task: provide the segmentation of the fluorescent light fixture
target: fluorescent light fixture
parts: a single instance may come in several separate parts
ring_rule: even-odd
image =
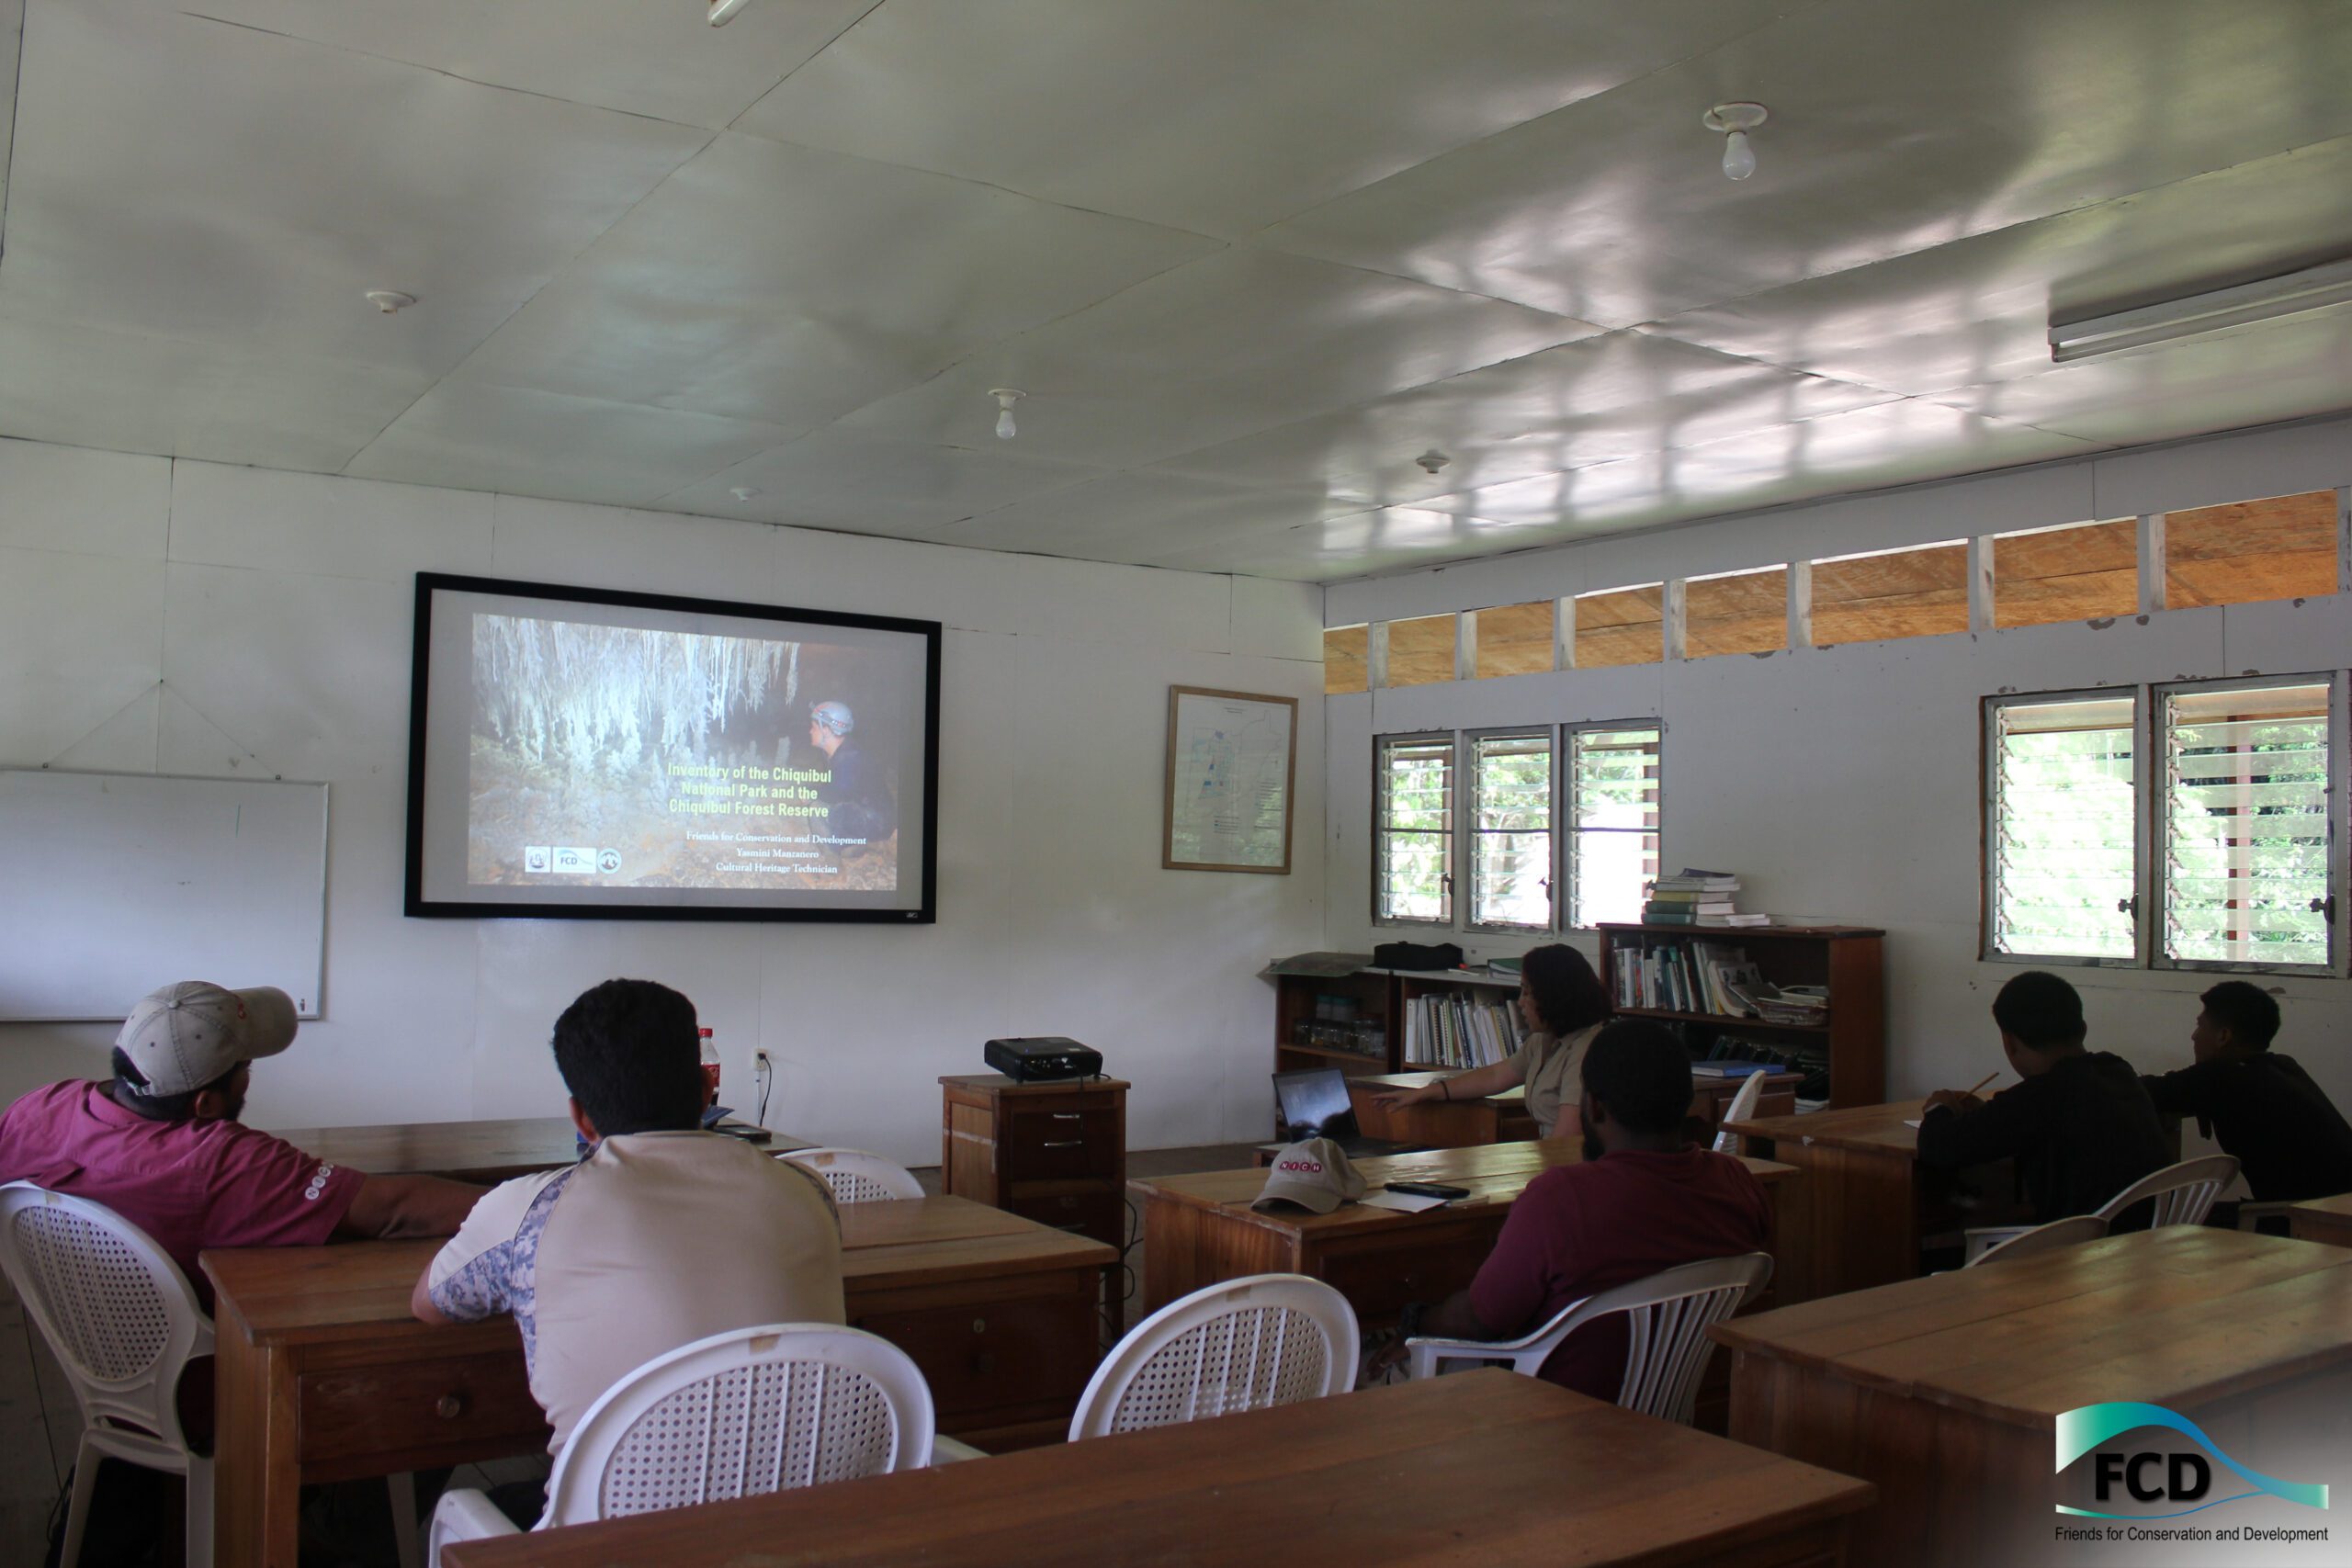
[[[2063,324],[2052,321],[2048,332],[2053,362],[2064,363],[2106,355],[2124,353],[2253,322],[2272,320],[2352,301],[2352,260],[2342,260],[2267,279],[2132,310]]]

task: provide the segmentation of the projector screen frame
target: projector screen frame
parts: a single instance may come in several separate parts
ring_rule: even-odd
[[[416,574],[407,788],[403,912],[408,917],[435,918],[797,922],[908,925],[936,924],[938,761],[943,623],[939,621],[419,570]],[[914,908],[779,907],[759,904],[655,903],[619,905],[428,898],[424,891],[427,739],[431,709],[432,626],[436,594],[472,593],[609,607],[737,618],[805,626],[839,626],[922,637],[923,682],[920,769],[922,783],[919,901]]]

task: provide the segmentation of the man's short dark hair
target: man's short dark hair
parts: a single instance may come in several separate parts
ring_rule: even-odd
[[[2267,1050],[2280,1026],[2280,1011],[2276,999],[2257,987],[2240,979],[2221,982],[2200,995],[2200,1004],[2212,1021],[2230,1031],[2233,1043],[2252,1050]]]
[[[1531,992],[1538,1017],[1555,1037],[1574,1033],[1609,1018],[1613,1011],[1610,997],[1589,962],[1578,950],[1565,944],[1552,944],[1529,950],[1522,958],[1522,974]]]
[[[618,979],[605,981],[581,995],[558,1019],[551,1039],[556,1063],[569,1090],[601,1136],[618,1136],[639,1132],[692,1130],[699,1126],[705,1098],[695,1010],[690,1000],[672,988],[646,980]]]
[[[2062,977],[2046,972],[2028,971],[2010,978],[1996,995],[1992,1009],[1996,1024],[2006,1033],[2036,1051],[2082,1044],[2086,1032],[2081,1000],[2075,987]]]
[[[208,1091],[226,1092],[230,1082],[244,1064],[241,1063],[212,1081],[179,1094],[157,1094],[147,1091],[146,1080],[119,1046],[111,1052],[113,1081],[111,1096],[117,1104],[147,1119],[162,1122],[187,1121],[195,1116],[197,1097]]]
[[[1666,1134],[1682,1127],[1694,1092],[1689,1052],[1671,1032],[1651,1019],[1623,1019],[1607,1024],[1594,1036],[1582,1061],[1582,1085],[1589,1095],[1606,1108],[1609,1117],[1638,1134]]]

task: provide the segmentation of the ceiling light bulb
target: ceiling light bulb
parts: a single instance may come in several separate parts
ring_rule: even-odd
[[[1001,439],[1012,439],[1017,433],[1012,409],[1015,402],[1025,396],[1024,392],[1015,389],[1000,388],[990,389],[989,395],[996,400],[1000,411],[995,425],[995,434]]]
[[[1757,165],[1756,155],[1747,133],[1765,122],[1770,114],[1764,106],[1750,102],[1731,102],[1716,105],[1702,116],[1702,123],[1710,130],[1726,136],[1721,165],[1725,175],[1737,182],[1752,176]]]
[[[1757,159],[1745,131],[1736,130],[1727,133],[1722,163],[1723,171],[1727,177],[1735,181],[1745,180],[1755,172]]]

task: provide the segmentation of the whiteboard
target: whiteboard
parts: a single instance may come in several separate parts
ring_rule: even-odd
[[[0,1021],[120,1021],[146,992],[177,981],[201,978],[232,987],[275,986],[288,992],[301,1018],[319,1018],[323,958],[327,784],[315,783],[0,769]]]

